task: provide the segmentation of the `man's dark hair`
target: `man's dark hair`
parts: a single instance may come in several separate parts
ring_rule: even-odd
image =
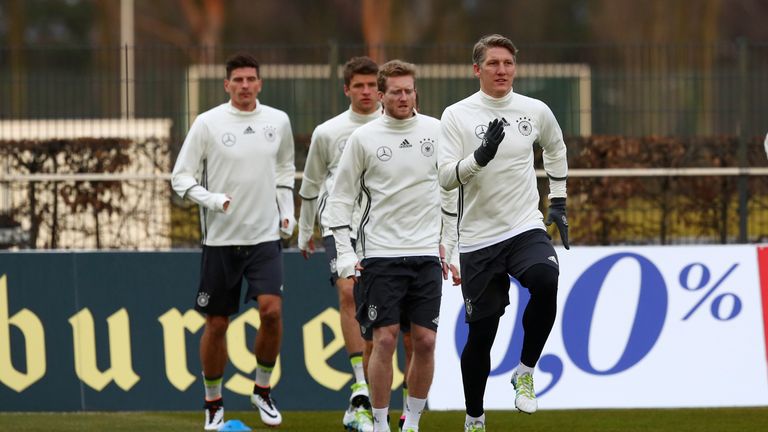
[[[474,46],[472,59],[474,64],[481,65],[485,59],[487,49],[496,47],[501,48],[505,48],[512,54],[514,62],[516,62],[517,49],[513,42],[508,38],[498,34],[490,34],[482,37]]]
[[[248,67],[252,67],[256,69],[257,78],[260,78],[260,74],[259,65],[258,61],[251,55],[246,53],[237,53],[232,56],[226,61],[226,74],[227,79],[229,79],[233,70],[240,68]]]
[[[384,64],[380,67],[377,78],[377,86],[379,91],[385,92],[387,88],[387,79],[391,77],[408,76],[412,76],[415,81],[416,75],[416,65],[396,59]]]
[[[349,86],[352,78],[355,74],[366,75],[376,75],[379,69],[378,65],[370,58],[366,56],[362,56],[358,57],[352,57],[343,66],[344,85]]]

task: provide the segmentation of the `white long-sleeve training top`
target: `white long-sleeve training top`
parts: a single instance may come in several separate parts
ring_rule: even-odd
[[[437,178],[436,149],[441,126],[437,119],[419,114],[404,120],[395,119],[385,115],[359,128],[350,135],[337,170],[337,177],[329,199],[329,219],[337,245],[337,267],[342,277],[346,277],[357,258],[416,256],[439,256],[439,248],[441,225],[441,193]],[[354,202],[360,190],[367,198],[357,236],[359,257],[352,251],[346,234]]]
[[[478,92],[446,108],[441,119],[440,145],[438,149],[439,179],[442,186],[448,189],[458,188],[459,236],[460,252],[471,252],[497,243],[532,229],[544,229],[543,216],[539,209],[539,197],[536,180],[533,145],[538,144],[543,150],[544,168],[549,178],[550,191],[549,198],[566,197],[567,162],[566,149],[561,130],[551,110],[544,102],[512,92],[501,98],[494,98],[478,90]],[[485,167],[480,167],[472,154],[481,143],[489,122],[495,118],[505,118],[505,136],[494,159]]]
[[[355,113],[351,108],[317,126],[313,132],[304,170],[302,182],[299,195],[302,199],[301,211],[299,221],[300,237],[309,239],[312,234],[316,217],[320,224],[322,236],[332,235],[328,221],[327,206],[327,198],[332,188],[342,152],[351,133],[359,127],[381,116],[381,109],[377,109],[372,113],[367,115]],[[360,213],[358,205],[355,209],[351,223],[353,230],[356,228]]]
[[[293,136],[288,114],[257,102],[256,110],[249,112],[240,111],[228,102],[203,113],[196,118],[186,137],[173,170],[172,183],[174,191],[183,198],[188,198],[200,205],[201,215],[202,243],[210,246],[251,245],[279,239],[279,220],[286,218],[293,220],[293,205],[292,192],[295,176]],[[227,210],[223,212],[223,205],[228,196],[232,199]]]

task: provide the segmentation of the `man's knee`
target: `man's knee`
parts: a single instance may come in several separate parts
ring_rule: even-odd
[[[384,327],[374,328],[373,333],[373,344],[375,350],[381,350],[385,353],[394,353],[397,342],[397,326],[388,326]]]
[[[210,332],[212,336],[217,337],[226,335],[227,327],[228,329],[229,319],[227,316],[207,315],[206,318],[206,331]]]
[[[412,343],[414,352],[418,355],[430,355],[434,352],[436,341],[436,332],[429,329],[414,325],[413,325],[411,333]]]
[[[551,266],[546,264],[536,264],[525,271],[519,280],[521,284],[529,290],[532,295],[543,297],[556,297],[558,288],[558,284],[559,274],[558,270]]]
[[[261,325],[275,325],[280,322],[282,313],[281,300],[278,296],[263,296],[258,299],[259,305],[259,313]]]
[[[350,279],[339,279],[337,282],[337,287],[339,298],[340,307],[343,309],[346,308],[351,308],[353,311],[355,307],[354,296],[354,282]]]

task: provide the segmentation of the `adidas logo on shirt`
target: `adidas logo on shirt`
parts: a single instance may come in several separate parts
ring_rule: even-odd
[[[555,256],[549,256],[548,259],[556,264],[558,264],[558,262]]]
[[[406,138],[400,145],[399,147],[402,148],[411,148],[412,146],[408,140]]]
[[[253,134],[256,132],[250,127],[252,126],[248,126],[243,133],[244,134]]]

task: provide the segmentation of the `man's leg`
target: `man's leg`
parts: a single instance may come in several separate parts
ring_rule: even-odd
[[[274,364],[280,351],[283,327],[282,322],[282,298],[279,296],[266,294],[257,297],[258,307],[260,319],[260,327],[257,333],[255,343],[255,352],[257,359]]]
[[[393,375],[392,359],[396,346],[399,328],[398,324],[373,328],[373,347],[368,367],[370,384],[371,399],[374,418],[374,431],[390,431],[387,419]]]
[[[420,417],[423,411],[434,374],[434,353],[436,337],[436,331],[412,323],[411,328],[411,336],[413,348],[412,360],[409,364],[406,382],[408,383],[408,394],[406,404],[406,416],[403,430],[410,428],[418,428]]]
[[[557,305],[558,270],[547,264],[536,264],[525,271],[518,279],[523,287],[528,288],[531,296],[523,314],[522,321],[524,335],[520,364],[512,376],[512,383],[516,391],[515,405],[520,411],[531,414],[538,409],[533,382],[533,374],[534,368],[539,359],[552,328],[556,317]]]
[[[282,337],[282,299],[279,295],[265,294],[257,296],[257,301],[259,306],[260,326],[256,336],[254,350],[256,357],[257,365],[254,383],[254,392],[251,399],[253,404],[259,409],[262,421],[269,426],[276,426],[281,423],[282,417],[272,401],[270,382],[272,372],[279,354]]]
[[[402,386],[403,388],[402,394],[403,406],[398,429],[402,431],[405,420],[405,416],[407,399],[409,394],[408,389],[408,376],[410,369],[410,365],[412,361],[413,351],[413,346],[409,322],[407,331],[404,331],[403,324],[401,321],[401,332],[403,341],[405,362],[403,371],[404,377]]]
[[[213,378],[222,376],[226,366],[227,360],[226,332],[228,327],[229,321],[228,317],[224,316],[216,316],[208,315],[205,319],[205,326],[203,334],[200,341],[200,357],[204,376]]]
[[[226,366],[227,356],[226,333],[229,321],[228,317],[224,316],[206,315],[205,326],[200,342],[200,357],[202,366],[205,389],[205,410],[206,414],[205,425],[205,430],[217,430],[223,422],[222,378]]]
[[[461,356],[461,368],[467,416],[475,419],[480,418],[484,414],[483,400],[486,386],[491,366],[491,350],[499,324],[500,316],[491,316],[468,323],[469,330],[467,341]]]
[[[335,282],[339,299],[339,307],[341,328],[355,380],[351,387],[352,391],[350,395],[349,404],[342,421],[345,428],[364,432],[368,432],[373,429],[371,413],[370,396],[366,378],[364,358],[365,343],[360,331],[360,326],[356,318],[356,305],[354,297],[354,279],[337,278]]]

